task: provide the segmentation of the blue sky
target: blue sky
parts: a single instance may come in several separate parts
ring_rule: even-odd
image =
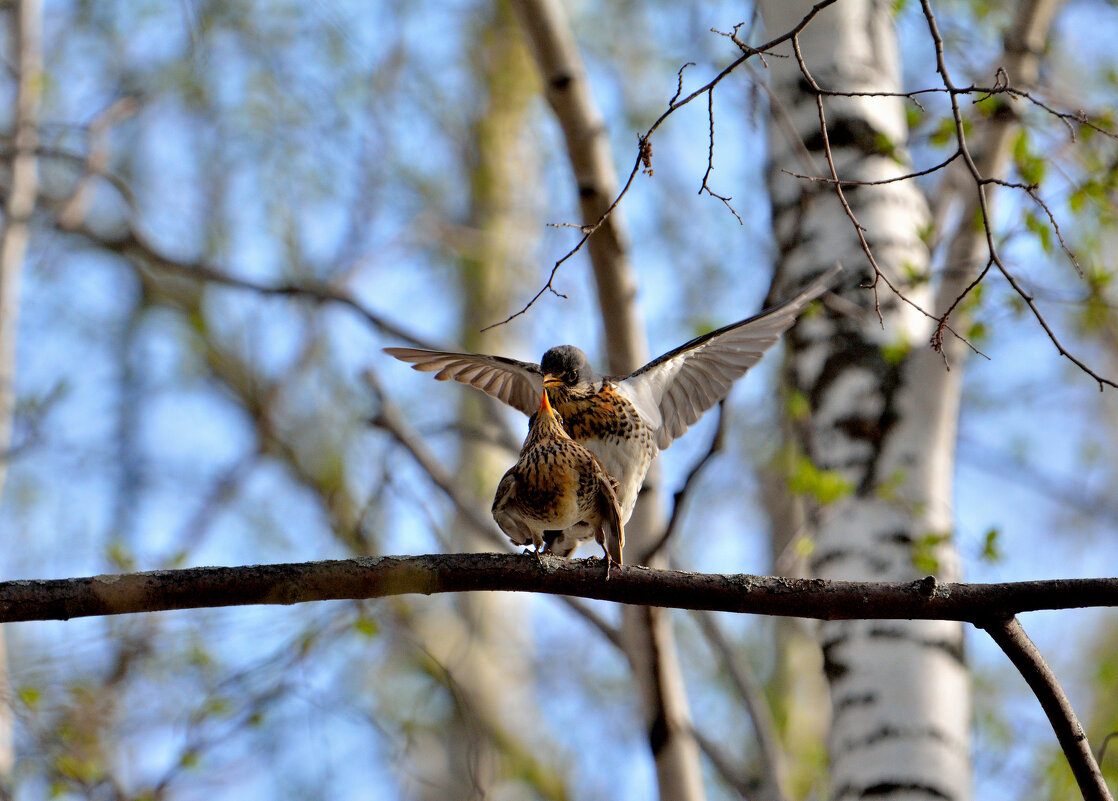
[[[282,43],[269,61],[229,34],[185,61],[209,93],[210,106],[192,107],[174,87],[199,8],[123,3],[99,10],[124,37],[69,35],[73,4],[48,3],[51,122],[84,123],[113,96],[119,66],[152,97],[142,113],[113,134],[114,152],[136,175],[145,231],[170,254],[195,259],[205,246],[201,232],[219,196],[228,244],[217,257],[223,270],[258,280],[285,280],[297,251],[302,269],[328,278],[341,268],[330,260],[356,219],[360,231],[347,285],[365,305],[436,341],[454,344],[457,315],[453,257],[431,240],[432,220],[462,221],[467,198],[457,147],[471,104],[439,106],[474,89],[461,69],[473,6],[457,3],[434,16],[377,4],[320,3],[276,13],[256,7],[252,19]],[[158,568],[180,553],[182,564],[235,564],[344,556],[318,500],[273,459],[257,459],[251,422],[226,393],[212,385],[182,316],[160,309],[132,318],[138,290],[131,270],[43,228],[28,261],[19,343],[19,394],[25,403],[51,397],[38,436],[11,466],[0,514],[0,578],[49,578],[112,571],[111,545],[128,552],[137,569]],[[395,741],[368,721],[393,705],[370,701],[369,676],[393,663],[384,637],[364,637],[347,627],[358,612],[342,604],[161,614],[157,619],[20,624],[9,628],[16,687],[83,681],[109,670],[108,638],[151,628],[161,653],[152,675],[127,692],[147,713],[120,721],[124,776],[157,775],[190,739],[189,712],[239,669],[256,688],[291,680],[290,693],[268,713],[269,731],[235,736],[191,772],[182,796],[270,797],[290,777],[339,798],[393,797],[400,760]],[[1002,280],[993,279],[984,316],[993,334],[967,370],[956,485],[958,536],[970,580],[995,581],[1111,574],[1118,561],[1112,519],[1081,520],[1013,468],[1015,453],[1073,490],[1104,494],[1113,486],[1112,442],[1097,416],[1115,403],[1062,360],[1032,320],[1011,314]],[[772,254],[764,192],[764,110],[747,116],[748,82],[729,80],[716,97],[716,189],[735,196],[741,227],[716,199],[695,197],[706,162],[707,118],[701,102],[676,115],[655,139],[655,177],[640,176],[625,203],[652,353],[664,352],[697,331],[754,314],[767,290]],[[390,381],[414,423],[449,460],[455,440],[437,431],[455,412],[461,390],[413,373],[378,352],[388,341],[343,309],[319,309],[231,290],[211,290],[204,302],[211,327],[267,377],[298,376],[279,401],[281,423],[335,438],[360,496],[388,464],[399,476],[379,520],[386,552],[425,552],[438,547],[430,526],[451,511],[405,455],[359,423],[372,410],[357,377],[368,366]],[[653,778],[624,665],[552,599],[525,603],[546,668],[538,678],[548,737],[562,746],[582,798],[610,798],[617,787],[595,770],[606,753],[630,799],[647,797]],[[691,12],[659,6],[637,25],[651,37],[611,42],[586,8],[577,23],[621,171],[632,163],[635,134],[672,94],[680,62],[699,61],[686,78],[693,87],[733,54],[726,41],[704,31],[740,20],[738,8],[716,3]],[[772,356],[730,395],[735,434],[704,476],[674,552],[688,569],[764,572],[769,552],[749,464],[771,444]],[[580,257],[563,266],[558,286],[570,299],[547,298],[509,327],[523,342],[511,356],[536,358],[547,346],[569,341],[598,354],[599,326],[586,262]],[[576,217],[557,130],[540,103],[534,123],[544,160],[534,270],[520,290],[526,299],[573,239],[571,230],[541,226]],[[1108,6],[1081,2],[1065,18],[1060,80],[1082,62],[1110,60],[1116,17]],[[979,760],[980,797],[1017,797],[1000,770],[1050,737],[1039,710],[1013,678],[1007,715],[1020,742],[1003,762]],[[1061,674],[1072,679],[1099,613],[1025,615],[1024,624]],[[1072,299],[1079,290],[1069,273],[1019,236],[1006,245],[1013,264]],[[713,421],[706,419],[662,457],[670,492],[705,448]],[[310,631],[339,629],[313,659],[283,675],[268,666]],[[716,730],[739,731],[743,721],[696,681],[692,701]],[[303,373],[293,369],[307,331],[323,332],[323,367]],[[364,78],[387,74],[400,41],[402,69],[385,101],[362,86]],[[979,671],[1004,671],[1003,657],[980,635],[968,639]],[[921,53],[925,35],[910,9],[901,20],[906,52]],[[195,639],[203,641],[217,669],[180,670]],[[999,528],[1004,560],[991,564],[976,558],[989,528]],[[213,483],[230,474],[238,478],[233,497],[209,510]],[[121,447],[136,453],[136,492],[122,490]],[[103,189],[92,214],[107,221],[120,211],[119,199]],[[914,58],[905,75],[911,86],[931,81],[926,60]],[[737,632],[759,637],[764,621],[723,620]],[[635,81],[613,60],[622,56],[645,68]],[[81,138],[62,127],[57,142],[78,148]],[[264,760],[276,773],[231,769]],[[1088,695],[1072,683],[1072,699],[1084,713]],[[134,434],[120,438],[122,400]],[[1067,331],[1065,312],[1053,303],[1053,321]],[[216,162],[198,160],[213,143]],[[1104,457],[1083,462],[1093,444]],[[422,684],[402,689],[424,699]]]

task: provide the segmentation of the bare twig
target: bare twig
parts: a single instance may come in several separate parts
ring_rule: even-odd
[[[716,429],[707,450],[691,468],[679,490],[674,495],[671,516],[663,532],[657,541],[638,559],[638,563],[646,564],[664,548],[675,532],[682,517],[682,510],[689,492],[698,476],[709,461],[722,447],[726,428],[725,411],[725,399],[718,404]]]
[[[913,171],[889,178],[869,181],[805,175],[785,169],[780,170],[784,173],[796,178],[812,182],[820,182],[845,186],[877,186],[909,180],[942,170],[962,155],[960,150],[956,150],[953,154],[934,166],[921,170]]]
[[[193,280],[249,291],[265,296],[293,297],[317,303],[334,303],[348,308],[382,333],[420,347],[437,350],[436,345],[397,325],[362,304],[342,289],[324,284],[294,283],[268,284],[228,274],[211,265],[178,261],[162,253],[134,228],[117,237],[103,236],[82,224],[67,230],[102,248],[133,258],[154,270]]]
[[[1112,739],[1118,738],[1118,731],[1114,731],[1107,734],[1100,745],[1097,755],[1097,762],[1101,765],[1106,753],[1108,747]]]
[[[754,726],[762,768],[762,794],[766,801],[782,801],[788,797],[785,790],[787,774],[784,755],[776,733],[776,725],[762,686],[747,661],[737,657],[713,616],[708,612],[698,611],[695,616],[708,643],[719,659],[733,687],[744,704]]]
[[[435,484],[444,492],[464,518],[481,534],[496,545],[507,545],[507,539],[497,531],[494,522],[481,514],[477,508],[443,465],[406,421],[405,417],[383,391],[375,373],[369,369],[362,377],[373,392],[379,408],[370,421],[375,426],[385,431],[407,450]]]
[[[606,638],[611,644],[621,652],[625,653],[625,647],[620,630],[611,624],[602,616],[589,606],[578,599],[566,596],[561,596],[561,600],[571,609]]]
[[[1030,640],[1016,617],[981,624],[1014,664],[1036,696],[1051,723],[1085,801],[1113,801],[1090,747],[1087,738],[1060,684],[1034,643]]]
[[[921,5],[935,48],[937,69],[950,100],[956,135],[963,160],[976,185],[977,199],[982,216],[985,235],[990,260],[1014,290],[1025,302],[1059,353],[1096,381],[1101,392],[1105,385],[1118,388],[1118,382],[1103,377],[1067,350],[1051,328],[1030,294],[1025,290],[1003,262],[993,237],[993,226],[985,190],[987,182],[975,163],[967,144],[963,119],[958,100],[958,88],[954,85],[946,64],[943,41],[929,0],[921,0]],[[950,307],[955,308],[976,283],[972,283]],[[947,314],[940,318],[939,326],[946,326]]]
[[[722,747],[717,743],[697,729],[693,729],[691,733],[701,750],[717,773],[725,783],[747,801],[761,801],[761,797],[757,792],[756,784],[743,774],[741,770],[734,765]]]
[[[837,0],[819,0],[793,29],[756,48],[740,43],[739,47],[743,50],[743,55],[721,70],[713,79],[680,100],[677,92],[664,112],[642,133],[638,135],[638,151],[632,168],[622,188],[593,223],[577,226],[583,233],[575,245],[554,263],[544,286],[522,308],[486,329],[506,324],[527,312],[539,298],[549,291],[558,294],[553,288],[553,283],[559,267],[581,250],[588,240],[602,227],[615,211],[623,197],[627,194],[636,176],[644,164],[651,137],[668,117],[700,96],[711,93],[718,84],[754,55],[759,55],[794,37],[801,31],[825,8]]]
[[[880,268],[865,237],[865,228],[859,223],[842,189],[845,182],[839,179],[830,144],[826,118],[823,103],[822,91],[809,70],[802,54],[797,36],[792,36],[793,51],[801,72],[811,88],[815,97],[824,152],[830,174],[830,182],[834,187],[838,198],[857,235],[861,248],[874,272],[872,287],[874,294],[875,309],[880,323],[884,329],[884,319],[881,312],[877,285],[880,280],[902,301],[928,318],[937,321],[938,325],[950,332],[977,354],[984,356],[971,342],[946,324],[946,317],[938,318],[927,311],[903,294]]]

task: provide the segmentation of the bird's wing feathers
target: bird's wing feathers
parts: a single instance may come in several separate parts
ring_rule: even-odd
[[[791,300],[753,317],[698,337],[654,360],[617,384],[619,390],[633,402],[644,419],[656,432],[656,444],[659,449],[665,449],[705,412],[725,397],[735,381],[760,360],[763,355],[794,322],[801,310],[830,287],[839,268],[834,268],[819,278]]]
[[[603,546],[609,558],[619,565],[623,564],[623,551],[625,539],[620,501],[617,494],[618,485],[617,480],[609,476],[600,460],[592,454],[592,462],[599,482],[600,526],[603,536]]]
[[[401,361],[412,363],[413,369],[425,372],[436,372],[435,378],[439,380],[454,380],[481,390],[495,398],[529,415],[539,409],[542,390],[542,373],[538,365],[498,356],[434,351],[403,347],[390,347],[383,350]]]

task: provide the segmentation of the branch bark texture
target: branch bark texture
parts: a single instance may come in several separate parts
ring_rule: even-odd
[[[986,627],[988,621],[1034,610],[1118,606],[1118,577],[1017,582],[997,584],[957,583],[938,584],[930,578],[908,582],[866,582],[742,575],[700,574],[635,566],[614,567],[608,580],[600,560],[544,557],[542,567],[534,555],[478,553],[384,557],[232,567],[203,567],[74,578],[0,582],[0,623],[244,605],[287,605],[312,601],[374,598],[414,594],[484,591],[531,592],[605,600],[627,604],[822,619],[935,619],[967,621]]]
[[[1067,697],[1052,671],[1017,619],[1013,617],[982,625],[1013,663],[1038,699],[1052,725],[1057,738],[1071,768],[1085,801],[1112,801],[1112,797],[1102,775],[1085,733]]]

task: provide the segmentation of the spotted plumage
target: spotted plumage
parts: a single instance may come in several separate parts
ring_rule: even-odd
[[[591,451],[617,483],[623,523],[628,521],[652,459],[727,395],[735,381],[746,373],[794,322],[802,309],[832,286],[838,268],[823,275],[790,300],[761,314],[696,338],[663,355],[626,377],[596,377],[584,352],[568,344],[547,350],[539,365],[498,356],[434,351],[411,348],[385,348],[386,352],[422,371],[435,373],[438,380],[455,380],[479,389],[531,416],[546,394],[570,436]],[[550,531],[545,539],[550,550],[565,556],[591,534],[584,525]]]
[[[516,464],[506,472],[499,484],[492,508],[493,517],[501,528],[516,545],[534,545],[537,553],[545,543],[545,531],[577,528],[589,532],[603,547],[608,562],[622,563],[624,531],[616,483],[606,472],[598,458],[567,434],[560,419],[550,405],[547,393],[541,393],[540,410],[531,418],[529,431]]]

